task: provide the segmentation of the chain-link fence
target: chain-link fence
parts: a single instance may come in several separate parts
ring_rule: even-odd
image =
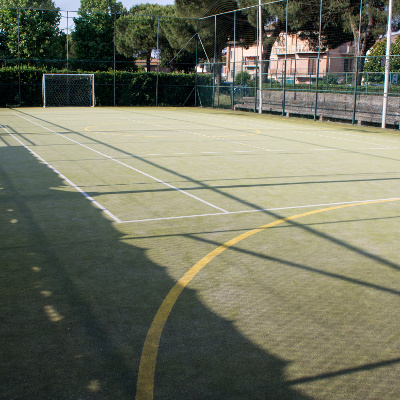
[[[260,4],[250,0],[232,2],[217,2],[209,12],[213,14],[196,19],[178,17],[169,9],[169,15],[153,16],[146,14],[146,10],[134,10],[129,13],[91,13],[63,12],[55,10],[0,9],[0,82],[2,93],[1,106],[23,106],[42,105],[41,83],[43,73],[95,73],[96,105],[159,105],[200,106],[304,116],[316,119],[346,120],[355,123],[381,124],[385,87],[387,8],[382,2],[349,2],[336,2],[281,0]],[[391,126],[398,126],[400,118],[399,107],[400,39],[391,35],[392,51],[390,62],[386,123]],[[399,18],[393,18],[394,29]]]

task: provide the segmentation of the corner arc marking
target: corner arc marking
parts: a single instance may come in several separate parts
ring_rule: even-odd
[[[173,287],[164,299],[153,320],[147,334],[143,348],[139,366],[136,397],[136,400],[152,400],[154,395],[154,380],[156,361],[159,346],[163,329],[168,318],[179,296],[184,289],[199,272],[210,262],[221,253],[243,240],[257,233],[286,222],[311,215],[335,210],[363,205],[400,201],[400,198],[392,198],[390,199],[374,200],[335,206],[306,212],[307,213],[298,214],[274,221],[255,229],[246,232],[226,242],[209,253],[199,261],[185,273]]]

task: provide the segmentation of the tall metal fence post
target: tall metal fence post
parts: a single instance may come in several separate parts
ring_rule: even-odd
[[[360,9],[359,14],[360,12],[359,25],[359,31],[357,47],[356,66],[355,82],[354,99],[353,109],[352,124],[354,124],[356,119],[357,103],[357,96],[358,84],[359,76],[360,48],[361,32],[362,22],[362,14],[363,0],[361,0],[360,5]]]
[[[232,110],[234,110],[235,106],[235,74],[236,68],[235,70],[236,60],[236,11],[234,11],[234,42],[233,61],[233,65],[232,84],[231,88],[232,92],[231,91],[232,95],[231,97],[232,99]],[[232,55],[229,55],[229,60],[231,56]]]
[[[160,17],[157,17],[157,47],[156,54],[157,62],[157,66],[156,75],[157,73],[156,82],[156,106],[158,106],[159,94],[159,39],[160,21]]]
[[[199,32],[199,21],[197,18],[196,25],[196,48],[195,67],[195,86],[194,90],[195,94],[195,100],[194,98],[195,103],[195,107],[197,107],[198,85],[198,52]]]
[[[352,124],[355,124],[356,119],[357,105],[357,92],[358,88],[359,72],[359,53],[356,58],[356,70],[355,77],[354,94],[353,111],[352,120]]]
[[[262,91],[262,46],[262,34],[263,28],[262,17],[261,0],[259,0],[258,11],[258,25],[259,33],[258,38],[259,44],[258,42],[259,48],[259,60],[258,64],[259,68],[259,98],[258,100],[259,104],[258,111],[261,115],[263,106]]]
[[[113,75],[114,82],[113,80],[114,90],[114,106],[116,106],[116,13],[114,13],[114,39],[113,58]]]
[[[216,35],[217,27],[217,18],[215,14],[214,19],[214,49],[213,76],[213,91],[212,108],[215,108],[215,92],[216,70],[216,52],[217,42],[216,44],[217,39]]]
[[[18,84],[19,102],[19,106],[20,108],[22,103],[21,96],[21,66],[20,47],[20,10],[21,9],[17,8],[17,20],[18,28],[17,26],[18,44]]]
[[[285,57],[284,64],[283,82],[283,92],[282,109],[282,116],[286,115],[285,114],[286,98],[286,88],[287,70],[286,72],[287,64],[287,60]]]
[[[389,82],[390,64],[391,39],[391,29],[392,15],[393,1],[389,0],[388,13],[388,22],[386,40],[387,38],[385,65],[385,75],[384,90],[383,101],[382,118],[382,122],[381,126],[383,129],[386,128],[387,107],[388,97]]]
[[[67,74],[69,71],[69,13],[67,10],[67,25],[66,32],[67,30],[66,41],[66,49],[67,55],[66,53],[67,59]]]
[[[315,105],[314,114],[314,120],[318,119],[317,118],[318,104],[318,92],[319,88],[318,85],[319,77],[320,63],[321,43],[322,20],[322,5],[323,1],[321,0],[320,3],[320,16],[319,27],[318,48],[317,66],[316,85]]]
[[[286,34],[285,41],[285,50],[284,69],[283,90],[282,114],[283,117],[285,115],[286,99],[286,89],[287,69],[287,62],[288,42],[288,0],[286,0],[286,7],[285,36]]]

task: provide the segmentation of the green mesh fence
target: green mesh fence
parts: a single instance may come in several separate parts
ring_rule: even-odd
[[[133,7],[129,12],[85,13],[54,10],[0,9],[0,86],[2,93],[0,106],[42,106],[42,77],[44,73],[94,73],[95,79],[96,105],[134,106],[143,105],[198,106],[304,116],[316,119],[346,120],[355,123],[380,123],[384,95],[386,32],[386,9],[374,10],[376,17],[372,30],[370,24],[371,5],[355,2],[352,10],[320,2],[276,1],[259,3],[253,0],[230,2],[218,1],[202,16],[197,18],[180,18],[173,6],[153,8],[160,16],[150,15],[147,6]],[[387,110],[387,124],[399,126],[398,100],[400,80],[400,40],[393,36],[390,63]],[[41,27],[32,32],[32,26]],[[395,16],[393,26],[399,19]]]

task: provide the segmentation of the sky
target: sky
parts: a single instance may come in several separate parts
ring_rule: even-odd
[[[80,0],[54,0],[55,5],[64,11],[77,11],[79,8],[80,4]],[[125,7],[125,8],[129,10],[133,5],[143,3],[149,3],[158,4],[162,5],[173,4],[173,0],[142,0],[144,1],[138,0],[120,0]]]
[[[60,24],[60,28],[65,31],[71,30],[74,27],[73,18],[77,16],[76,12],[80,6],[80,0],[54,0],[55,6],[60,8],[62,17]],[[174,3],[174,0],[116,0],[121,2],[128,11],[134,4],[144,4],[148,3],[155,4],[165,5]],[[67,14],[70,17],[66,19],[67,15],[66,11],[71,12]],[[75,11],[75,13],[72,12]]]

